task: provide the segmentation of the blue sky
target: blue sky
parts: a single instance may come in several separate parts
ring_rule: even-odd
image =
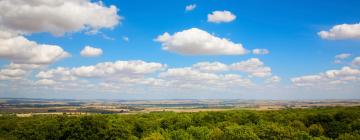
[[[78,0],[78,3],[65,1],[52,8],[61,12],[64,5],[68,2],[72,9],[63,16],[47,14],[30,13],[23,15],[11,15],[0,10],[0,15],[8,18],[0,19],[0,30],[9,32],[40,44],[56,45],[69,55],[44,64],[16,59],[24,54],[17,53],[0,54],[0,65],[2,69],[3,79],[0,71],[0,82],[4,87],[0,91],[0,97],[72,98],[104,98],[137,99],[178,98],[229,98],[284,99],[300,99],[359,98],[360,69],[356,59],[360,54],[360,1],[352,0],[338,0],[329,2],[304,0],[305,1],[268,1],[248,0],[244,1],[232,0],[221,1],[217,0],[203,1],[175,1],[161,0],[157,1],[119,0],[105,0],[101,2],[96,1]],[[209,54],[202,52],[195,54],[191,52],[204,51],[199,48],[203,46],[177,46],[171,43],[185,41],[174,34],[183,32],[185,37],[198,33],[203,33],[216,38],[224,38],[233,45],[224,46],[229,47],[238,44],[249,52],[245,54],[233,54],[223,53],[216,47],[220,44],[215,44],[214,49],[218,54]],[[156,63],[164,65],[154,71],[150,72],[146,71],[140,76],[135,72],[128,72],[127,69],[106,75],[85,76],[77,73],[73,70],[82,66],[93,66],[99,63],[122,61],[128,62],[138,60],[147,63]],[[59,67],[67,68],[76,80],[66,82],[52,77],[38,78],[39,72],[48,72]],[[191,67],[198,62],[218,62],[227,66],[226,70],[214,72],[205,71]],[[230,21],[225,21],[221,16],[218,23],[208,21],[208,15],[215,11],[229,11],[235,18]],[[8,73],[16,69],[9,68],[9,64],[37,64],[37,68],[26,69],[26,73],[10,77]],[[224,78],[226,74],[235,74],[243,78],[238,80],[250,80],[252,85],[229,85]],[[87,57],[80,54],[85,46],[102,49],[102,53]],[[16,4],[5,1],[0,4],[3,9],[13,6],[21,11],[24,5],[32,5],[28,3]],[[159,81],[162,86],[142,84],[140,78],[152,78]],[[48,28],[33,26],[18,25],[19,22],[27,22],[41,25],[46,22],[52,26]],[[112,89],[99,87],[89,90],[85,86],[96,86],[104,83],[118,86]],[[166,32],[171,36],[173,40],[159,41],[155,40]],[[27,45],[14,47],[8,44],[3,43],[3,48],[14,51],[18,48],[28,47]],[[82,87],[77,87],[73,90],[61,83],[81,83]],[[255,71],[271,68],[264,76],[254,76]],[[250,51],[256,49],[268,49],[268,54],[255,54]],[[185,50],[189,55],[179,51],[174,47],[191,47],[190,52]],[[325,37],[318,34],[321,30],[334,35],[334,37]],[[129,86],[127,82],[115,80],[125,78],[130,81],[140,80]],[[97,11],[81,3],[82,2],[100,7]],[[197,6],[192,11],[186,11],[185,7],[192,4]],[[79,19],[79,23],[74,23],[73,17],[82,16],[90,18]],[[71,13],[75,8],[84,8],[83,13]],[[332,77],[325,73],[331,70],[336,70],[336,76]],[[331,32],[337,25],[343,27],[339,32]],[[340,54],[350,54],[344,58],[334,58]],[[216,80],[203,77],[203,75],[214,76]],[[319,76],[313,80],[302,76]],[[242,66],[236,67],[232,64],[244,62]],[[277,77],[274,83],[265,81]],[[116,7],[116,12],[111,12],[111,6]],[[5,38],[0,41],[5,42],[13,38]],[[178,73],[171,73],[170,69],[176,69]],[[201,80],[209,81],[214,80],[213,83],[206,83]],[[214,83],[222,86],[215,89]],[[197,77],[186,77],[192,73]],[[188,87],[188,85],[199,85],[199,87]],[[42,5],[51,7],[45,3],[38,2]],[[135,77],[127,73],[136,73]],[[47,84],[41,84],[44,78]],[[33,10],[40,10],[34,5]],[[89,33],[93,28],[96,33]],[[169,50],[162,49],[168,45]],[[190,41],[183,44],[194,44]],[[57,34],[59,28],[62,34]]]

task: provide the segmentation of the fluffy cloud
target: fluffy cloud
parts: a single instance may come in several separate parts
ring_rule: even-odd
[[[43,65],[35,64],[19,64],[11,63],[5,67],[8,67],[6,68],[13,69],[17,69],[28,70],[26,71],[33,69],[41,68],[45,67]]]
[[[343,60],[350,57],[352,55],[347,53],[341,53],[343,54],[339,54],[335,56],[335,59],[334,63],[338,64],[342,63],[342,59]]]
[[[57,68],[44,71],[40,71],[36,76],[36,78],[41,79],[51,79],[63,81],[68,81],[77,80],[77,79],[69,68],[59,67]]]
[[[151,62],[151,63],[146,62],[138,60],[133,60],[135,61],[125,61],[107,62],[99,63],[95,65],[77,67],[73,68],[65,68],[61,67],[54,69],[39,72],[36,77],[39,78],[48,79],[52,78],[59,79],[75,79],[75,77],[80,78],[101,78],[99,77],[106,78],[119,78],[115,76],[128,77],[132,77],[141,76],[147,74],[153,73],[162,69],[166,67],[165,65],[158,63]]]
[[[190,29],[175,33],[171,35],[167,32],[162,35],[159,35],[155,40],[162,43],[163,50],[167,50],[168,51],[186,55],[242,55],[248,52],[243,48],[242,44],[232,42],[227,39],[214,36],[205,31],[201,30],[197,28],[192,28]]]
[[[192,5],[188,5],[185,7],[185,11],[191,11],[195,9],[197,7],[196,4],[190,4]]]
[[[360,57],[357,57],[353,59],[352,64],[354,66],[360,66]]]
[[[55,85],[56,83],[56,81],[47,79],[41,79],[37,81],[36,80],[35,84],[40,85]]]
[[[222,72],[237,71],[249,74],[249,76],[258,77],[267,77],[272,75],[271,68],[264,65],[264,64],[260,59],[256,58],[250,58],[250,59],[234,63],[230,64],[229,65],[218,62],[201,62],[194,64],[191,68],[191,69],[200,71],[201,72],[210,72],[208,73]]]
[[[25,37],[21,36],[14,36],[12,37],[9,36],[0,38],[0,58],[7,59],[15,63],[24,64],[44,64],[42,65],[50,64],[54,62],[69,56],[71,56],[59,46],[53,45],[39,44],[33,41],[28,41]]]
[[[20,69],[0,69],[0,80],[4,80],[17,79],[22,79],[25,74],[28,73],[24,70]]]
[[[341,53],[343,54],[339,54],[335,56],[335,59],[345,59],[351,56],[351,54],[347,53]]]
[[[93,66],[85,66],[74,68],[72,70],[75,75],[81,77],[101,77],[115,75],[128,76],[132,76],[148,74],[158,71],[164,68],[166,66],[159,63],[154,63],[152,62],[150,63],[138,60],[134,60],[136,61],[123,61],[109,62],[99,63]]]
[[[258,55],[263,55],[271,53],[266,49],[254,49],[253,48],[252,53]]]
[[[335,40],[350,39],[360,39],[360,23],[356,24],[346,24],[336,25],[333,27],[328,31],[321,31],[317,34],[323,39]]]
[[[237,70],[243,72],[250,73],[251,76],[260,77],[272,76],[271,75],[271,68],[263,65],[265,64],[260,60],[257,58],[252,58],[245,61],[242,61],[237,63],[231,64],[230,67],[233,70]]]
[[[325,72],[315,75],[311,75],[296,77],[291,79],[292,83],[297,86],[315,86],[324,85],[343,84],[351,82],[356,82],[360,81],[360,70],[351,68],[349,67],[344,67],[338,70],[329,70]]]
[[[102,55],[103,52],[101,48],[97,48],[89,46],[85,46],[81,52],[80,51],[81,56],[88,57],[93,57]]]
[[[265,83],[271,84],[278,83],[282,80],[281,79],[279,76],[273,76],[265,80]]]
[[[37,69],[44,68],[44,66],[43,65],[31,64],[19,64],[11,63],[7,65],[5,65],[3,69],[0,69],[0,80],[21,80],[26,79],[26,76],[30,75],[33,69]]]
[[[108,7],[104,6],[101,1],[99,2],[93,2],[89,0],[63,0],[59,1],[37,0],[2,0],[0,3],[0,27],[6,29],[19,33],[24,34],[40,32],[49,32],[55,35],[61,35],[67,32],[74,32],[84,30],[95,32],[102,28],[112,28],[119,23],[121,17],[117,15],[118,9],[112,5]]]
[[[210,14],[208,14],[208,22],[219,23],[226,22],[230,22],[236,19],[236,16],[229,11],[223,10],[225,11],[214,11]]]
[[[195,70],[191,68],[175,68],[173,69],[169,69],[165,72],[160,73],[159,77],[165,79],[173,86],[182,88],[184,87],[195,88],[193,87],[202,88],[208,88],[210,85],[212,88],[217,87],[223,87],[244,86],[248,86],[252,84],[250,79],[243,78],[239,75],[233,74],[218,75],[218,74],[202,72]]]
[[[146,62],[139,60],[126,61],[104,62],[93,65],[74,67],[73,68],[59,67],[47,70],[43,70],[37,73],[36,78],[35,85],[49,88],[66,89],[79,87],[78,89],[96,85],[97,88],[108,91],[129,90],[135,90],[145,86],[147,88],[167,90],[193,89],[206,90],[210,89],[222,90],[244,88],[251,88],[256,85],[252,82],[251,77],[255,76],[260,77],[271,75],[271,71],[264,71],[264,63],[254,57],[253,59],[251,59],[227,65],[220,62],[201,62],[194,64],[190,67],[170,68],[163,64],[152,62]],[[279,81],[279,77],[274,76],[267,79],[262,79],[275,83]],[[251,75],[244,77],[239,74],[239,72]],[[252,67],[248,69],[244,67]]]
[[[228,66],[225,64],[218,62],[200,62],[195,64],[191,67],[194,69],[204,72],[217,72],[226,71],[228,70]]]

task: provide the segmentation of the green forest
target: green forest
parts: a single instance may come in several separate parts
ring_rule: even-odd
[[[326,140],[334,139],[345,140],[360,140],[360,107],[335,107],[333,108],[295,109],[288,109],[273,111],[262,111],[238,110],[215,112],[180,113],[168,112],[158,112],[138,114],[84,115],[77,116],[55,115],[42,115],[30,117],[19,117],[8,115],[3,115],[0,119],[0,139],[9,140],[13,139],[28,140],[60,140],[64,139],[83,140],[89,139],[92,140],[104,139],[115,140],[135,140],[139,139],[150,140],[208,140],[258,140],[262,139],[267,140]]]

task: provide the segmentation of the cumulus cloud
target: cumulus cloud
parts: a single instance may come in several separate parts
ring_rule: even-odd
[[[263,55],[271,53],[266,49],[254,49],[253,48],[252,53],[258,55]]]
[[[266,66],[265,66],[263,62],[257,58],[252,58],[245,61],[242,61],[237,63],[231,64],[230,67],[233,70],[237,70],[243,72],[250,73],[251,76],[258,77],[264,77],[271,76],[271,68]]]
[[[218,62],[200,62],[195,64],[191,67],[194,69],[204,72],[215,72],[228,71],[228,66],[225,64]]]
[[[355,57],[357,58],[354,58],[351,64],[354,66],[360,66],[360,57]]]
[[[343,54],[339,54],[335,56],[335,59],[345,59],[351,56],[351,54],[347,53],[341,53]]]
[[[329,31],[322,31],[318,32],[318,35],[323,39],[335,40],[352,39],[360,39],[360,23],[356,23],[358,24],[346,24],[336,25],[332,27]]]
[[[191,5],[187,5],[185,8],[185,11],[190,11],[194,10],[197,6],[196,4],[189,4]]]
[[[33,41],[31,41],[22,36],[15,36],[6,38],[6,37],[0,38],[0,58],[7,59],[15,63],[24,64],[41,64],[46,65],[62,59],[66,57],[70,56],[70,54],[62,49],[60,46],[55,45],[39,44]]]
[[[183,88],[185,87],[192,88],[205,88],[211,86],[212,88],[217,87],[223,87],[244,86],[248,86],[252,85],[252,83],[250,79],[243,78],[239,75],[233,74],[226,74],[224,75],[211,73],[201,72],[197,70],[187,67],[189,68],[177,68],[169,69],[165,72],[160,73],[159,77],[167,80],[170,85]]]
[[[360,78],[360,70],[351,68],[352,67],[344,67],[340,68],[342,69],[336,70],[329,70],[322,73],[320,73],[316,75],[309,75],[297,77],[291,79],[292,83],[297,86],[325,86],[337,84],[344,84],[352,82],[359,82]]]
[[[271,75],[271,71],[264,71],[262,67],[267,67],[259,60],[255,58],[231,64],[226,64],[219,62],[201,62],[193,64],[189,67],[169,68],[164,64],[153,62],[147,62],[139,60],[104,62],[92,65],[75,67],[59,67],[38,72],[35,76],[36,80],[34,85],[64,89],[69,89],[69,86],[73,88],[77,86],[83,87],[90,84],[98,86],[96,88],[112,91],[121,89],[123,90],[138,89],[140,85],[145,87],[165,90],[190,89],[208,90],[209,88],[219,90],[223,90],[239,88],[250,88],[256,85],[251,79],[253,76],[262,77],[266,75]],[[275,77],[269,77],[272,83],[279,81],[279,77],[273,76]],[[246,75],[245,77],[241,76],[239,72],[240,72]],[[255,64],[247,64],[251,62]],[[248,69],[244,67],[252,67]]]
[[[74,68],[73,67],[72,71],[76,76],[83,77],[101,77],[114,75],[131,76],[141,75],[148,74],[158,71],[164,68],[166,66],[165,65],[158,63],[150,62],[150,63],[139,60],[136,60],[132,61],[125,61],[107,62],[99,63],[93,66],[85,66]]]
[[[28,73],[24,70],[20,69],[11,69],[7,68],[5,69],[0,69],[0,80],[4,80],[17,79],[22,79],[25,74]]]
[[[335,56],[335,60],[334,63],[339,64],[343,62],[341,61],[348,58],[352,55],[348,53],[341,53],[343,54],[339,54]]]
[[[222,72],[237,71],[249,74],[250,77],[267,77],[272,75],[272,72],[270,67],[265,66],[265,65],[260,59],[256,58],[250,58],[250,59],[234,63],[230,64],[225,64],[218,62],[201,62],[194,64],[191,68],[191,69],[200,71],[201,72],[207,72],[211,73]]]
[[[52,79],[62,81],[71,81],[79,79],[72,73],[72,71],[68,68],[60,67],[56,67],[58,68],[48,70],[40,71],[36,76],[36,78],[41,79]]]
[[[35,84],[40,85],[55,85],[56,83],[56,81],[47,79],[41,79],[37,81],[36,80]]]
[[[35,64],[21,64],[11,63],[6,66],[6,67],[10,69],[17,69],[28,70],[26,71],[33,69],[41,68],[45,67],[43,65]]]
[[[132,61],[125,61],[107,62],[99,63],[95,65],[75,67],[73,68],[65,68],[61,67],[54,69],[39,72],[36,77],[39,78],[48,79],[53,78],[60,79],[66,77],[68,77],[64,79],[74,79],[74,77],[81,78],[98,78],[100,77],[105,78],[103,77],[111,78],[114,76],[130,77],[134,77],[152,73],[160,70],[166,67],[165,65],[158,63],[150,62],[150,63],[139,60],[134,60]]]
[[[279,76],[273,76],[265,80],[265,83],[271,84],[278,83],[282,80],[281,79]]]
[[[103,54],[103,52],[101,48],[97,48],[89,46],[85,46],[81,52],[80,51],[81,56],[88,57],[94,57],[99,56]]]
[[[40,32],[49,32],[55,35],[61,35],[67,32],[74,32],[84,30],[95,32],[102,28],[112,28],[120,22],[121,18],[117,13],[118,9],[113,5],[107,7],[101,2],[93,2],[89,0],[64,0],[58,1],[36,0],[2,0],[0,3],[0,27],[6,29],[22,34],[26,34]]]
[[[30,75],[33,69],[39,69],[44,68],[44,65],[32,64],[19,64],[11,63],[7,65],[6,65],[1,69],[0,70],[0,80],[21,80],[26,79],[26,76]]]
[[[208,14],[208,22],[217,23],[223,23],[230,22],[236,19],[236,16],[229,11],[223,10],[225,11],[214,11],[210,14]]]
[[[212,35],[207,32],[197,28],[192,28],[184,31],[177,32],[172,35],[166,32],[162,35],[159,35],[155,40],[158,42],[162,43],[162,49],[168,51],[185,55],[242,55],[248,52],[240,43],[234,43],[229,40],[224,38],[220,38]]]

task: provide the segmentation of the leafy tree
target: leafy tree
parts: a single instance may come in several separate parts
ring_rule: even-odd
[[[152,133],[148,136],[142,139],[145,140],[165,140],[165,138],[161,133],[155,132],[156,133]]]
[[[290,125],[292,127],[298,130],[302,131],[306,131],[307,129],[307,128],[304,123],[298,120],[295,120],[291,122]]]
[[[209,139],[209,135],[210,131],[209,128],[205,127],[196,127],[192,126],[188,128],[187,131],[190,135],[191,134],[194,139],[201,140],[205,140]]]
[[[222,140],[223,138],[224,132],[220,129],[216,127],[214,128],[210,131],[209,136],[208,136],[210,140]]]
[[[308,127],[310,135],[317,137],[322,135],[324,132],[324,131],[323,127],[319,124],[314,124],[310,125],[309,129]]]
[[[224,139],[229,140],[260,140],[260,138],[253,132],[252,128],[242,125],[243,126],[236,125],[232,125],[234,126],[229,126],[225,128],[224,133]]]
[[[192,136],[185,131],[186,130],[180,129],[178,130],[171,131],[170,136],[171,134],[171,139],[174,140],[191,140],[192,138]]]
[[[348,133],[344,133],[344,134],[339,135],[338,140],[359,140],[360,139],[360,135],[355,133],[353,134]]]

